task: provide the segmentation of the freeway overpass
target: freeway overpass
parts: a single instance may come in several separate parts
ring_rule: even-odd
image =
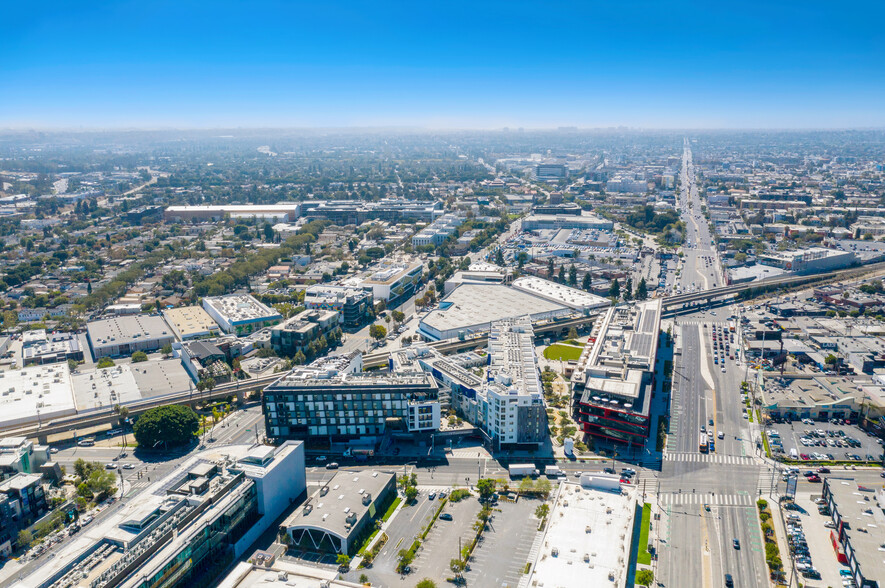
[[[220,385],[209,392],[200,393],[195,390],[160,396],[126,404],[131,416],[135,416],[151,408],[172,404],[185,404],[195,400],[203,401],[220,399],[232,396],[244,398],[246,393],[259,390],[277,380],[282,375],[278,373],[247,380]],[[20,436],[32,438],[36,437],[41,444],[46,444],[48,437],[69,432],[73,435],[76,429],[85,429],[110,424],[116,424],[120,418],[113,411],[112,406],[106,408],[55,419],[46,423],[34,424],[0,431],[0,437]]]
[[[847,279],[879,270],[885,269],[885,261],[876,264],[854,267],[817,274],[780,276],[747,283],[720,287],[702,291],[668,297],[663,301],[664,310],[670,312],[677,311],[688,305],[704,304],[729,299],[748,291],[757,290],[761,292],[773,290],[783,287],[791,288],[830,281]]]
[[[761,292],[786,287],[806,286],[812,283],[842,280],[885,269],[885,262],[806,276],[783,276],[750,283],[720,287],[704,291],[668,297],[663,302],[665,314],[678,314],[687,305],[707,304],[728,301],[743,292],[757,290]],[[218,399],[233,395],[239,396],[262,389],[279,378],[281,374],[271,374],[266,376],[222,385],[200,395],[192,391],[182,392],[149,399],[126,405],[132,415],[137,415],[150,408],[170,404],[190,403],[195,395],[203,400]],[[0,431],[1,436],[14,436],[37,437],[42,444],[49,436],[117,422],[118,418],[111,406],[107,408],[56,419],[45,424],[24,426]],[[573,327],[578,328],[593,322],[600,313],[595,313],[556,320],[540,322],[534,326],[536,335],[563,334]],[[487,346],[486,334],[463,340],[446,340],[433,342],[428,344],[442,353],[452,353]],[[387,367],[390,352],[366,354],[363,359],[365,368],[374,369]]]

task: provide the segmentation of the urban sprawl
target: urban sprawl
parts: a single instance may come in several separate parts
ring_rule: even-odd
[[[320,586],[670,587],[831,586],[877,588],[885,584],[885,132],[652,132],[506,129],[492,132],[394,133],[249,131],[6,133],[0,141],[0,587],[50,588]]]

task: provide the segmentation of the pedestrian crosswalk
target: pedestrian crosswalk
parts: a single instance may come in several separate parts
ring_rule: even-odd
[[[726,322],[716,320],[712,320],[708,318],[689,318],[679,317],[677,322],[681,325],[687,325],[685,324],[697,325],[706,324],[709,326],[725,327],[728,323]]]
[[[672,452],[664,454],[664,461],[673,461],[703,463],[710,463],[732,465],[753,465],[756,463],[754,458],[749,456],[743,456],[723,455],[714,453],[709,454],[686,452]]]
[[[757,492],[761,494],[767,494],[775,490],[780,473],[771,468],[766,468],[760,472],[757,483]]]
[[[658,495],[659,504],[676,506],[681,505],[736,506],[752,506],[754,503],[754,498],[748,493],[743,492],[731,494],[711,493],[701,493],[684,492],[680,493],[663,493]]]
[[[127,497],[133,496],[137,494],[143,490],[143,489],[152,483],[147,480],[149,479],[145,477],[127,483],[128,489],[125,495]]]
[[[486,458],[491,458],[490,453],[483,447],[473,446],[475,447],[457,448],[453,448],[449,456],[463,458],[475,458],[479,459]]]

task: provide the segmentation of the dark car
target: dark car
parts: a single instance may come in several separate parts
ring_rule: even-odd
[[[448,513],[443,513],[439,515],[439,519],[441,520],[448,521],[452,521],[453,519],[452,515]]]
[[[725,574],[725,586],[729,588],[732,588],[734,585],[732,576],[729,574]]]
[[[733,548],[739,550],[740,548],[740,541],[736,538],[734,539],[733,540]]]

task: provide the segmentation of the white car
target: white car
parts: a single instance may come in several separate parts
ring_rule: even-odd
[[[112,462],[110,462],[105,464],[106,469],[111,470],[116,469],[117,466],[118,465]]]
[[[135,465],[129,462],[126,463],[122,465],[123,469],[125,469],[130,470],[135,468]]]
[[[719,430],[717,435],[718,439],[724,439],[724,432],[720,431]]]

